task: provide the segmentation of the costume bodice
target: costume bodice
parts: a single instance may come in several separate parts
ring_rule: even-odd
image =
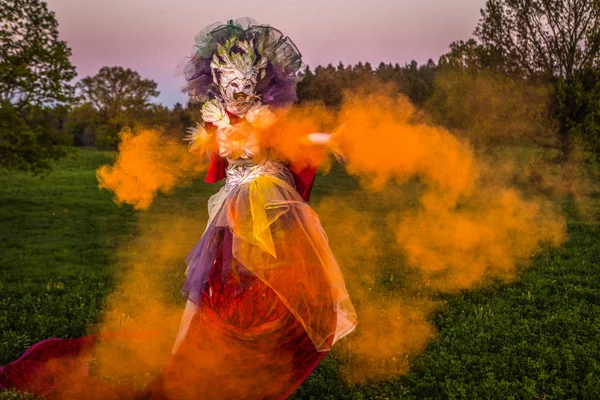
[[[239,162],[239,160],[234,160],[234,164],[230,162],[226,170],[226,185],[231,185],[233,186],[249,182],[261,176],[272,176],[281,179],[293,187],[295,187],[293,176],[286,166],[276,161],[270,159],[266,159],[257,164],[251,160],[247,160],[244,162]]]

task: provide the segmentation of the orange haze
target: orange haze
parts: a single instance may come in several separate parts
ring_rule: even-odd
[[[565,239],[565,219],[554,205],[536,196],[523,194],[492,173],[485,158],[475,153],[469,144],[445,129],[422,123],[413,105],[405,97],[378,91],[348,97],[341,109],[334,112],[318,105],[298,106],[267,131],[259,131],[263,144],[271,146],[274,157],[299,165],[316,165],[324,161],[323,150],[307,142],[306,135],[312,132],[334,132],[330,146],[338,156],[346,159],[345,169],[362,183],[359,192],[325,196],[315,207],[329,236],[331,246],[341,265],[359,317],[359,328],[335,350],[347,377],[357,382],[391,377],[409,371],[411,357],[419,354],[437,334],[429,315],[445,305],[435,300],[437,293],[475,288],[491,278],[512,279],[517,268],[526,264],[546,244],[558,247]],[[202,228],[183,236],[176,226],[203,225],[197,221],[198,210],[192,210],[189,215],[169,217],[156,226],[171,234],[163,235],[145,224],[133,246],[139,250],[153,248],[152,254],[167,254],[163,257],[150,257],[134,263],[109,303],[106,322],[113,326],[125,309],[137,310],[136,325],[173,334],[180,309],[165,299],[164,265],[171,263],[183,274],[185,267],[178,264],[201,234]],[[181,144],[165,138],[155,131],[142,131],[135,135],[127,131],[122,134],[118,157],[114,165],[98,169],[99,186],[113,191],[119,202],[131,203],[138,209],[147,209],[158,192],[169,193],[176,186],[199,176],[205,167]],[[133,364],[129,372],[156,368],[142,348],[137,348],[139,363]],[[168,346],[157,340],[156,351],[164,354]]]

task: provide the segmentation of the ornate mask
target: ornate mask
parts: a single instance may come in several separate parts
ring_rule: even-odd
[[[239,41],[235,38],[230,38],[223,46],[219,45],[216,53],[213,57],[210,65],[214,82],[219,86],[221,96],[227,109],[232,113],[239,116],[244,116],[258,98],[255,94],[256,85],[260,74],[264,74],[267,63],[266,58],[262,57],[257,62],[257,58],[252,40],[248,41]]]

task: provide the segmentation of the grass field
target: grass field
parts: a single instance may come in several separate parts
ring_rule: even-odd
[[[330,354],[294,395],[296,399],[600,399],[600,226],[595,219],[580,220],[566,200],[569,241],[560,249],[543,250],[512,284],[493,283],[479,290],[444,296],[448,306],[431,316],[440,333],[421,356],[415,357],[411,374],[378,383],[359,385],[348,384],[341,376],[335,354]],[[97,189],[95,168],[111,160],[110,153],[82,149],[77,158],[63,161],[51,174],[41,178],[15,173],[0,175],[0,366],[14,360],[31,344],[49,337],[75,338],[86,334],[86,328],[98,322],[108,295],[114,287],[122,267],[116,255],[119,246],[135,237],[141,216],[129,207],[115,205],[109,193]],[[192,186],[178,189],[172,197],[163,196],[147,214],[166,221],[171,213],[188,210],[205,210],[206,200],[217,188],[196,181]],[[313,201],[318,201],[328,194],[354,190],[358,184],[338,169],[317,180]],[[175,289],[182,283],[184,265],[170,284]],[[21,398],[16,393],[0,392],[0,399]],[[358,205],[365,209],[374,208],[367,200],[357,199]],[[599,216],[600,199],[596,198],[594,205]]]

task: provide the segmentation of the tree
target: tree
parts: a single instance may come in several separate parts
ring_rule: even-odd
[[[299,103],[302,103],[306,101],[311,100],[314,96],[313,89],[315,77],[308,64],[302,74],[302,80],[298,83],[297,88],[297,94]]]
[[[451,43],[449,47],[450,51],[440,57],[438,65],[441,70],[451,70],[464,72],[472,74],[476,74],[485,71],[500,72],[504,72],[502,58],[498,53],[479,43],[474,39],[470,39],[465,42],[461,40]]]
[[[487,0],[485,8],[481,12],[482,17],[474,33],[487,48],[500,53],[506,64],[507,69],[518,75],[527,76],[539,76],[550,79],[557,77],[570,79],[579,73],[584,72],[600,67],[600,0]]]
[[[180,139],[183,139],[186,133],[186,129],[193,126],[195,123],[194,114],[193,116],[194,111],[188,106],[186,109],[181,103],[176,103],[170,112],[170,120],[167,132],[170,135]],[[201,115],[197,117],[201,119]]]
[[[419,66],[417,62],[414,60],[399,69],[399,72],[395,79],[399,86],[400,90],[410,98],[414,102],[418,105],[422,105],[431,95],[433,88],[434,79],[437,67],[433,60],[429,59],[427,63]]]
[[[60,104],[69,103],[73,98],[74,88],[68,84],[76,75],[75,69],[70,62],[71,51],[64,42],[58,39],[58,25],[53,12],[49,11],[45,3],[39,0],[0,0],[0,168],[30,171],[36,173],[50,169],[51,162],[68,154],[70,149],[70,138],[63,133],[63,125],[68,110]]]
[[[29,104],[47,104],[55,102],[64,103],[72,100],[74,89],[68,84],[76,75],[75,67],[70,63],[71,50],[65,42],[58,39],[58,25],[54,13],[48,10],[46,4],[39,0],[0,0],[0,101],[16,104],[20,107]]]
[[[83,100],[92,104],[96,109],[105,113],[108,118],[114,117],[122,112],[135,112],[147,110],[151,105],[151,99],[158,96],[160,93],[157,89],[157,83],[151,80],[141,78],[139,73],[128,68],[126,69],[118,66],[110,67],[104,66],[96,75],[86,77],[77,83],[77,88],[80,90]]]
[[[43,107],[39,105],[33,105],[25,108],[17,109],[11,102],[5,102],[0,105],[0,166],[7,169],[20,170],[39,173],[49,170],[51,166],[51,162],[59,159],[70,153],[70,138],[64,134],[61,128],[53,125],[62,120],[66,112],[63,108],[58,107],[54,108]]]
[[[488,0],[475,33],[485,47],[501,56],[505,71],[514,76],[548,83],[553,87],[552,115],[557,118],[560,136],[560,146],[563,156],[563,160],[567,160],[573,148],[574,139],[583,140],[587,148],[600,156],[600,150],[596,144],[598,140],[597,108],[598,90],[595,82],[600,68],[600,0]]]
[[[151,112],[153,105],[151,99],[158,96],[157,83],[149,79],[144,79],[135,71],[117,66],[111,67],[104,66],[96,75],[83,78],[76,86],[80,93],[81,100],[92,105],[102,116],[103,124],[97,127],[96,144],[105,147],[115,147],[118,143],[118,132],[125,126],[133,127],[144,123]]]
[[[519,81],[506,76],[489,71],[474,73],[457,69],[447,69],[437,73],[433,92],[425,104],[425,108],[435,124],[440,124],[469,139],[470,143],[476,147],[490,149],[509,143],[522,145],[529,143],[543,148],[552,149],[561,148],[553,119],[549,118],[550,88],[545,84]]]
[[[585,147],[593,153],[596,160],[600,162],[600,68],[582,76],[578,79],[568,80],[561,78],[553,85],[554,93],[554,103],[552,109],[555,117],[559,122],[561,131],[567,132],[566,138],[582,141]],[[571,145],[570,140],[566,145]]]
[[[70,112],[65,123],[64,131],[72,138],[73,145],[78,146],[91,146],[95,144],[97,132],[102,123],[101,117],[98,111],[89,103],[84,103],[73,108]]]

